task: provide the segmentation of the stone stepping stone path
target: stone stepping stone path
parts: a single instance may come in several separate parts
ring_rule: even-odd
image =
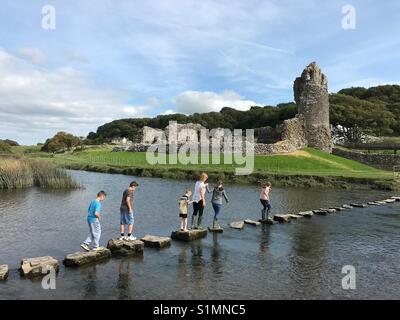
[[[92,263],[106,260],[110,258],[111,256],[111,251],[108,249],[104,247],[100,247],[100,250],[94,251],[93,250],[85,252],[77,252],[70,254],[67,255],[63,261],[63,264],[67,267],[76,267]]]
[[[291,214],[289,215],[291,219],[296,219],[303,218],[303,216],[298,214]]]
[[[263,220],[261,219],[258,221],[262,224],[264,224],[271,225],[278,224],[278,222],[270,218],[270,219]]]
[[[162,237],[149,235],[145,235],[141,240],[144,244],[145,247],[155,248],[160,249],[168,247],[171,245],[171,238],[169,237]]]
[[[400,201],[400,197],[398,196],[394,196],[390,198],[393,199],[396,201]]]
[[[396,199],[388,199],[384,200],[385,204],[386,202],[387,204],[396,202]]]
[[[368,206],[367,204],[361,203],[362,204],[358,203],[351,203],[351,206],[358,208],[367,208]]]
[[[8,276],[9,272],[9,270],[8,265],[0,265],[0,281],[6,280]]]
[[[252,220],[251,219],[247,219],[243,221],[245,222],[243,223],[253,226],[260,226],[261,224],[261,222]]]
[[[44,257],[29,258],[23,259],[21,262],[19,270],[22,277],[30,277],[43,276],[43,275],[42,271],[47,269],[49,268],[53,268],[57,273],[59,270],[59,264],[57,260],[50,256],[42,256]]]
[[[175,240],[188,242],[204,238],[206,237],[208,233],[206,229],[192,229],[194,230],[182,231],[173,231],[171,235],[171,238]]]
[[[290,222],[291,216],[290,214],[279,214],[274,216],[274,220],[279,222],[282,223],[286,223]]]
[[[208,231],[214,233],[223,233],[223,228],[219,227],[214,228],[210,227],[208,227]]]
[[[341,206],[345,209],[350,209],[354,208],[350,205],[345,204]]]
[[[313,213],[317,215],[327,215],[328,214],[327,211],[323,210],[313,210]]]
[[[231,222],[229,225],[229,227],[234,229],[241,230],[243,229],[245,224],[244,221],[234,221],[236,222]]]
[[[313,211],[306,211],[302,212],[300,212],[297,214],[304,217],[308,217],[310,218],[314,215]]]
[[[107,249],[109,249],[113,255],[126,256],[139,256],[143,255],[144,245],[143,241],[139,240],[132,240],[134,241],[128,240],[112,239],[110,240],[109,240],[107,245]]]

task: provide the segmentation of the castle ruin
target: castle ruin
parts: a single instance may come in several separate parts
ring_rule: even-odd
[[[305,147],[312,147],[327,152],[332,152],[332,147],[331,128],[329,120],[329,99],[327,79],[315,62],[311,62],[303,71],[300,77],[296,78],[294,82],[294,96],[298,111],[297,115],[294,118],[286,120],[280,125],[275,128],[265,127],[259,129],[258,141],[254,145],[254,150],[255,154],[267,154],[290,153]],[[178,139],[177,144],[200,141],[200,131],[205,128],[199,124],[188,123],[184,124],[172,123],[163,130],[144,126],[140,139],[137,143],[133,143],[128,147],[116,147],[116,151],[124,150],[135,151],[145,151],[147,146],[164,139],[168,140],[168,136],[172,134],[176,135]],[[211,133],[209,137],[211,143],[216,140],[223,141],[224,129],[220,128],[210,130]]]

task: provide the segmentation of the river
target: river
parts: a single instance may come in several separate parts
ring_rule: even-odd
[[[178,199],[187,187],[193,187],[193,182],[74,171],[73,175],[86,186],[84,190],[68,191],[48,191],[35,188],[0,192],[0,264],[8,264],[10,268],[9,278],[0,284],[0,299],[374,299],[400,299],[400,203],[395,203],[380,207],[347,210],[333,215],[299,219],[286,224],[262,227],[247,226],[241,231],[227,228],[229,222],[247,218],[258,219],[260,214],[259,189],[253,186],[227,185],[226,190],[231,202],[223,208],[220,224],[226,227],[223,234],[209,234],[205,239],[191,243],[172,242],[171,247],[160,251],[146,248],[143,258],[113,258],[106,262],[75,269],[62,267],[62,260],[65,255],[80,250],[79,244],[87,236],[86,211],[89,202],[102,188],[109,194],[103,205],[102,237],[101,244],[106,245],[108,239],[118,236],[119,208],[122,190],[135,178],[140,185],[135,195],[135,219],[138,238],[146,234],[168,236],[178,225]],[[392,194],[379,191],[364,191],[273,188],[271,196],[274,213],[294,213],[304,210],[386,198]],[[19,278],[18,268],[21,258],[51,255],[59,260],[61,267],[57,279],[55,290],[43,290],[40,281]],[[354,266],[356,271],[356,290],[342,290],[342,268],[346,265]],[[205,211],[205,224],[211,224],[212,210],[209,202]]]

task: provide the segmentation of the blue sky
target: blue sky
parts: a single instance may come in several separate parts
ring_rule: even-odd
[[[330,91],[335,92],[345,87],[400,83],[400,2],[395,0],[321,1],[308,0],[298,1],[190,1],[186,0],[130,1],[44,1],[2,0],[0,6],[0,139],[11,138],[26,144],[42,141],[61,130],[84,136],[106,122],[116,119],[179,112],[188,114],[196,112],[219,111],[224,105],[244,110],[253,105],[272,105],[293,100],[292,82],[311,61],[316,61],[328,78]],[[53,5],[56,11],[56,30],[44,30],[41,25],[43,5]],[[342,29],[342,7],[349,4],[356,8],[356,30]]]

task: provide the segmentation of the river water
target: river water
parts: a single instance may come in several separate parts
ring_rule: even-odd
[[[299,219],[288,224],[260,227],[247,226],[240,231],[227,228],[228,222],[247,218],[258,219],[260,214],[259,189],[253,186],[226,185],[226,189],[231,201],[223,210],[220,223],[225,227],[224,234],[209,234],[205,239],[190,243],[173,242],[171,247],[160,251],[146,248],[143,258],[114,258],[104,263],[78,268],[64,268],[61,263],[64,255],[80,250],[79,244],[87,236],[86,210],[89,202],[101,188],[109,194],[103,206],[102,236],[101,244],[105,246],[108,239],[118,236],[119,208],[122,190],[135,178],[140,184],[135,196],[137,238],[147,234],[167,236],[179,225],[177,200],[186,188],[194,187],[192,182],[165,180],[154,178],[136,178],[128,176],[75,171],[73,175],[86,186],[84,190],[70,191],[47,191],[36,189],[0,192],[0,264],[8,264],[10,268],[9,279],[0,283],[0,299],[374,299],[400,299],[400,204],[396,203],[380,207],[347,210],[333,215]],[[271,197],[274,213],[294,213],[304,210],[386,198],[392,194],[379,191],[362,191],[274,188]],[[21,279],[17,271],[21,258],[51,255],[59,260],[61,266],[55,290],[43,290],[39,280]],[[342,268],[346,265],[354,266],[356,273],[356,290],[342,290]],[[211,224],[212,210],[209,202],[205,211],[205,224]]]

